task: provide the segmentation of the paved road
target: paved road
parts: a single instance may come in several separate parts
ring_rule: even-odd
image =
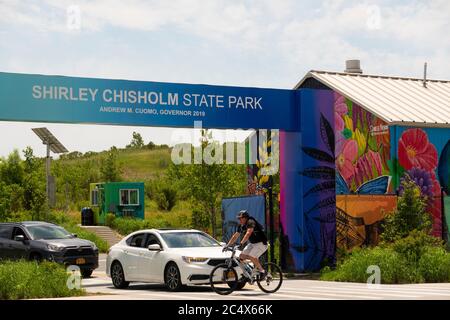
[[[279,292],[269,295],[262,293],[257,286],[248,286],[243,290],[224,297],[216,294],[207,286],[198,286],[188,287],[185,291],[174,293],[168,293],[163,286],[154,284],[145,284],[139,283],[131,284],[129,288],[124,290],[115,289],[110,280],[104,273],[104,264],[106,258],[103,254],[100,258],[100,267],[94,273],[92,278],[83,280],[82,285],[88,293],[95,294],[74,299],[118,299],[123,300],[130,299],[137,300],[141,299],[150,300],[165,300],[169,299],[198,300],[221,299],[251,300],[255,299],[262,300],[280,299],[327,300],[343,299],[347,300],[358,299],[376,300],[383,299],[450,299],[450,283],[442,284],[389,285],[382,285],[378,288],[369,287],[365,284],[328,282],[312,280],[286,280]]]

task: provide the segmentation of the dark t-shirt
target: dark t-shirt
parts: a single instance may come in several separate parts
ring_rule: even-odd
[[[262,242],[265,244],[267,243],[267,239],[263,231],[260,227],[256,222],[254,218],[249,218],[246,224],[244,225],[239,225],[239,226],[237,230],[241,235],[243,237],[249,228],[253,228],[253,232],[249,238],[249,242],[251,243],[255,243]]]

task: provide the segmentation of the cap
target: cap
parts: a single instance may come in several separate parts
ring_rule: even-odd
[[[243,210],[239,211],[237,218],[245,217],[243,218],[249,218],[249,212],[248,214],[247,210]]]

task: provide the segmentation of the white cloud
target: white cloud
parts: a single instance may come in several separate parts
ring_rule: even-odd
[[[349,58],[361,59],[364,73],[421,77],[424,61],[429,62],[429,77],[449,79],[450,34],[450,2],[445,0],[418,1],[341,1],[329,0],[319,3],[315,1],[275,0],[242,1],[220,0],[128,0],[46,0],[39,3],[31,0],[0,0],[0,71],[58,74],[82,76],[144,80],[290,88],[310,69],[319,69],[340,71],[344,69],[344,61]],[[81,14],[81,30],[67,29],[67,8],[71,5],[79,5]],[[114,144],[114,140],[95,141],[97,147]],[[373,28],[374,8],[379,8],[379,19]],[[102,128],[106,132],[113,132],[112,128]]]

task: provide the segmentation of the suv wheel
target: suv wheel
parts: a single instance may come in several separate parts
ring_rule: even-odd
[[[29,260],[39,262],[43,261],[42,260],[42,256],[38,253],[31,253],[29,259]]]
[[[81,274],[83,278],[88,278],[92,275],[93,271],[92,269],[81,269],[80,272],[81,270]]]
[[[111,275],[112,281],[114,286],[119,289],[123,289],[128,287],[129,283],[128,281],[125,281],[125,277],[122,265],[118,262],[117,261],[112,264],[111,269]]]

